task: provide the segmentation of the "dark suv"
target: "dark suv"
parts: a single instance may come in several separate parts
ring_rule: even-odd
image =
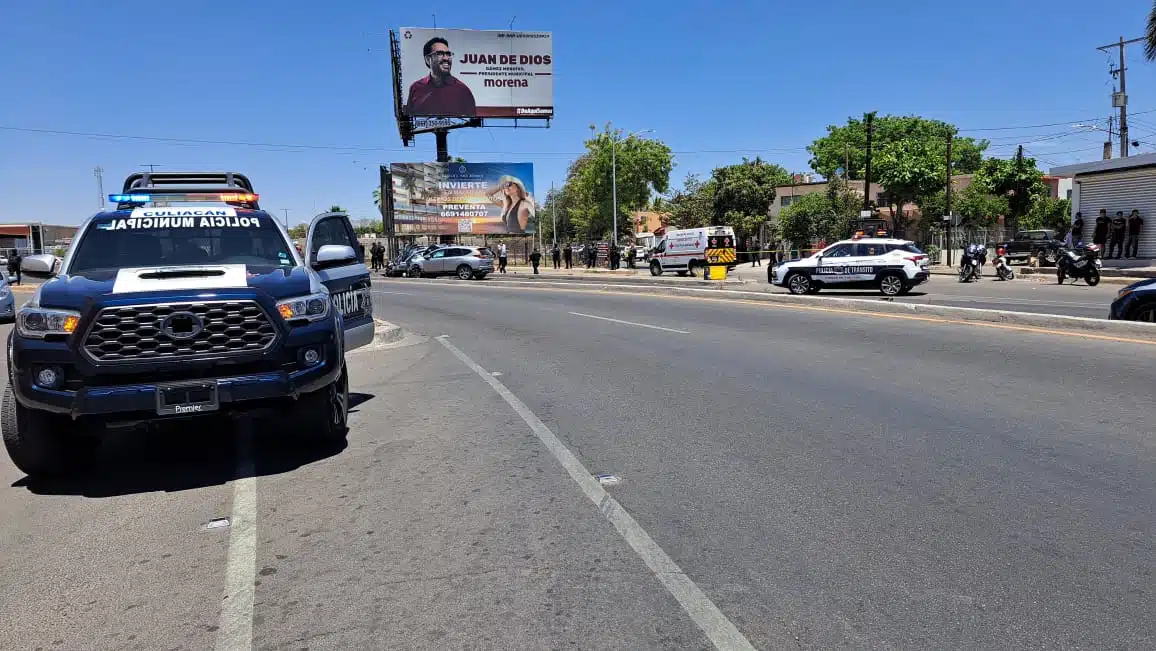
[[[267,407],[291,409],[302,434],[318,440],[345,437],[349,395],[344,352],[371,342],[374,328],[369,275],[348,217],[338,212],[319,215],[309,224],[305,260],[298,253],[279,222],[260,208],[250,181],[239,173],[142,173],[128,177],[122,194],[109,196],[116,208],[95,214],[81,225],[57,277],[41,285],[28,303],[19,309],[8,343],[9,382],[2,396],[4,443],[15,465],[30,476],[61,474],[77,468],[92,456],[107,426],[145,424],[218,413],[244,413]]]

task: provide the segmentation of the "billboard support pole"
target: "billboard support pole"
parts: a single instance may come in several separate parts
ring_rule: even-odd
[[[448,149],[448,129],[437,129],[435,132],[437,155],[437,162],[442,163],[448,163],[450,160]]]

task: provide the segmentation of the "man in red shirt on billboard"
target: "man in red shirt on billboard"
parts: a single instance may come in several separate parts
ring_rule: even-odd
[[[431,70],[429,75],[415,82],[410,86],[406,110],[407,115],[411,117],[425,116],[430,117],[476,117],[476,105],[474,97],[468,86],[451,75],[453,54],[445,38],[436,37],[429,40],[422,48],[426,66]]]

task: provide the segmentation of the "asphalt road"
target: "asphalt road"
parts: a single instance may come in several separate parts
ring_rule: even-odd
[[[915,288],[909,296],[895,298],[894,301],[951,306],[1063,315],[1107,319],[1110,305],[1123,285],[1106,283],[1091,288],[1082,281],[1057,285],[1054,276],[1021,276],[1013,281],[997,281],[989,270],[989,274],[977,282],[959,283],[955,276],[934,274],[929,282]],[[655,279],[645,271],[632,275],[616,275],[608,273],[586,273],[579,271],[579,282],[678,285],[704,285],[702,279],[681,278],[668,273]],[[768,285],[766,278],[766,267],[754,267],[744,264],[736,268],[730,277],[742,280],[741,284],[729,283],[727,288],[747,291],[764,291],[787,293],[786,289]],[[878,291],[825,289],[821,295],[874,300],[882,299]],[[494,273],[489,280],[525,280],[529,275],[525,268],[512,268],[513,273],[506,276]],[[538,278],[548,280],[554,275],[551,269]]]
[[[36,486],[0,458],[1,648],[208,648],[322,648],[706,648],[732,631],[758,648],[1152,648],[1156,643],[1153,547],[1156,463],[1150,391],[1156,375],[1151,346],[1001,328],[676,298],[401,280],[375,283],[378,315],[417,333],[390,348],[353,353],[350,362],[357,404],[347,448],[305,451],[282,440],[290,424],[270,421],[239,437],[220,426],[121,439],[108,445],[94,476]],[[613,473],[622,479],[601,498],[584,473]],[[256,526],[203,529],[216,516],[246,522],[249,508]],[[254,586],[240,608],[228,586]],[[222,613],[244,614],[252,636]]]

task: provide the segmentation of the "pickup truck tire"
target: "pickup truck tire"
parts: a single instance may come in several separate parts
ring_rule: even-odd
[[[30,477],[59,477],[80,471],[91,462],[99,445],[99,439],[85,436],[83,432],[77,432],[75,423],[65,416],[28,409],[17,402],[11,384],[5,386],[0,403],[0,428],[7,451],[15,466]]]
[[[1052,266],[1056,264],[1057,258],[1056,252],[1051,249],[1040,249],[1034,252],[1034,254],[1043,266]]]
[[[294,408],[292,417],[306,441],[319,444],[330,443],[344,439],[347,433],[347,425],[349,398],[347,369],[343,366],[342,371],[337,380],[327,387],[299,398]]]

